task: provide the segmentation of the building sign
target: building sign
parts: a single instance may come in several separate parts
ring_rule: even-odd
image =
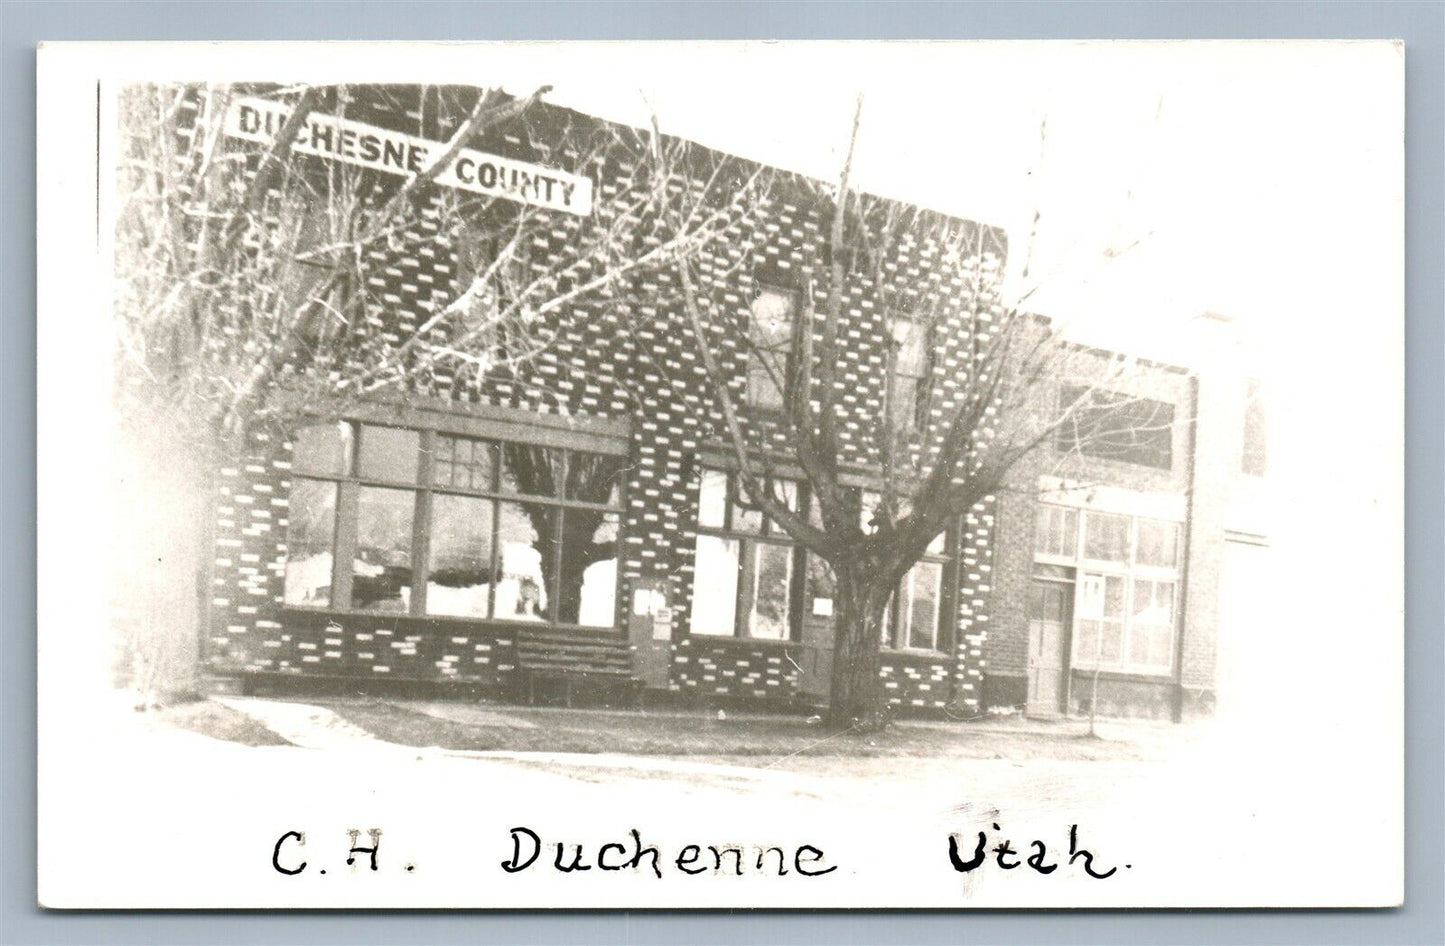
[[[589,178],[465,148],[435,177],[436,184],[581,216],[591,214],[592,184]],[[291,147],[295,152],[402,176],[420,173],[445,150],[446,144],[359,122],[314,113],[307,118]],[[273,141],[287,120],[289,107],[257,97],[233,100],[227,112],[223,131],[229,136],[266,145]]]

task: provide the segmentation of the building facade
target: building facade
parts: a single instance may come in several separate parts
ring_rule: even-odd
[[[462,692],[516,698],[526,686],[593,679],[708,699],[815,705],[826,702],[832,651],[830,569],[743,503],[705,375],[678,313],[675,279],[664,269],[641,270],[602,302],[582,301],[548,315],[546,347],[508,371],[436,370],[401,390],[324,406],[281,429],[257,429],[243,455],[220,471],[216,497],[210,621],[202,643],[203,668],[215,687],[322,684],[454,685]],[[1083,675],[1099,667],[1101,711],[1175,716],[1209,706],[1225,501],[1201,456],[1223,469],[1235,398],[1188,371],[1159,367],[1145,374],[1146,401],[1172,407],[1165,435],[1131,457],[1108,459],[1098,485],[1041,454],[1018,472],[1022,488],[975,507],[934,542],[901,583],[885,629],[882,671],[888,702],[906,711],[975,715],[991,705],[1018,705],[1043,714],[1083,707]],[[718,347],[737,399],[762,414],[770,408],[755,354],[774,336],[807,319],[809,280],[826,266],[828,210],[801,188],[771,191],[762,210],[715,260],[714,292],[759,342],[752,349],[724,337]],[[368,250],[363,356],[412,334],[468,285],[468,263],[436,214],[421,213],[397,239]],[[866,494],[874,484],[863,425],[885,397],[890,336],[881,298],[861,280],[847,291],[839,373],[847,391],[843,437],[854,486]],[[938,285],[962,313],[996,290],[1006,247],[1001,234],[979,229],[984,290],[943,266],[928,240],[899,242],[888,268],[903,284]],[[502,159],[545,165],[566,158],[538,144],[558,124],[616,131],[587,117],[541,106],[482,144]],[[567,170],[591,181],[591,213],[604,213],[642,183],[624,151],[602,152]],[[946,410],[970,327],[961,317],[942,333],[934,355],[914,368]],[[548,225],[533,232],[524,264],[540,274],[577,248],[578,214],[549,210]],[[375,126],[407,127],[415,118],[404,95],[390,95],[352,109]],[[775,466],[778,491],[805,513],[810,503],[804,479]]]
[[[1095,704],[1099,714],[1178,720],[1214,712],[1220,636],[1245,632],[1247,602],[1222,629],[1221,610],[1243,598],[1244,570],[1229,567],[1268,546],[1263,504],[1267,463],[1262,392],[1245,369],[1236,330],[1228,320],[1206,315],[1195,320],[1192,368],[1142,361],[1109,385],[1124,403],[1121,410],[1080,419],[1078,426],[1093,427],[1089,437],[1067,428],[1014,468],[1011,486],[1001,494],[995,550],[996,578],[986,659],[984,698],[986,707],[1014,707],[1038,716],[1088,713]],[[1067,403],[1087,377],[1060,378],[1048,395]]]

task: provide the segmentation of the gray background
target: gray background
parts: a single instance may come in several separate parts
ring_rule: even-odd
[[[0,798],[0,943],[252,943],[667,942],[1416,943],[1445,943],[1442,864],[1442,590],[1442,404],[1442,257],[1442,175],[1445,3],[874,3],[252,2],[7,3],[0,0],[0,161],[6,181],[0,192],[4,278],[0,306],[0,441],[8,449],[0,473],[0,615],[0,664],[5,696],[0,717]],[[1401,38],[1407,45],[1407,677],[1406,907],[1388,911],[971,912],[615,913],[488,914],[340,913],[46,913],[35,908],[35,341],[34,44],[43,40],[389,39],[1098,38]],[[1369,862],[1373,839],[1349,835],[1344,825],[1320,825],[1338,836],[1340,861]],[[125,871],[125,851],[110,838],[95,838],[96,853]],[[1290,851],[1252,850],[1242,835],[1240,857],[1269,858],[1288,871]],[[97,791],[111,773],[96,772]]]

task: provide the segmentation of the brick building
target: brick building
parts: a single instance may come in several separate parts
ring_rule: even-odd
[[[826,701],[832,629],[828,570],[754,512],[733,501],[738,488],[703,372],[668,293],[673,276],[659,269],[642,271],[604,299],[582,299],[547,316],[551,343],[523,365],[501,372],[438,368],[402,391],[326,406],[298,424],[254,432],[248,454],[221,469],[216,507],[211,622],[202,644],[203,669],[216,685],[393,681],[403,686],[453,684],[467,691],[516,697],[524,683],[626,678],[651,691],[798,705]],[[1223,501],[1199,457],[1228,439],[1243,401],[1187,371],[1158,367],[1145,375],[1147,400],[1170,405],[1178,422],[1134,460],[1107,459],[1107,484],[1055,491],[1096,468],[1051,467],[1042,453],[1020,476],[1024,489],[974,508],[934,543],[901,584],[885,635],[882,669],[889,702],[907,710],[975,714],[990,704],[1026,704],[1039,713],[1080,706],[1081,616],[1095,599],[1107,602],[1092,640],[1106,641],[1099,703],[1112,711],[1174,715],[1209,703]],[[716,294],[752,332],[800,323],[808,277],[825,265],[828,210],[806,188],[782,184],[715,260]],[[368,251],[364,324],[356,326],[355,358],[376,358],[413,332],[468,284],[467,266],[436,214],[422,213],[399,238]],[[508,160],[553,167],[591,183],[591,213],[603,214],[643,186],[623,147],[590,155],[584,167],[548,130],[562,127],[632,133],[561,109],[539,107],[478,145],[497,158],[494,181]],[[861,279],[849,287],[840,371],[846,386],[844,436],[851,485],[867,493],[877,470],[861,429],[884,395],[889,338],[880,297]],[[991,228],[956,220],[980,233],[982,288],[943,267],[928,240],[900,241],[888,269],[903,286],[930,284],[962,310],[994,307],[1007,241]],[[539,273],[574,250],[585,215],[569,207],[532,236],[526,263]],[[917,371],[947,401],[969,332],[961,317]],[[381,128],[414,127],[421,111],[402,91],[352,103],[347,118]],[[719,348],[739,401],[764,410],[752,355],[725,337]],[[1156,629],[1141,635],[1143,667],[1113,653],[1145,625],[1113,616],[1116,603],[1147,588]],[[1055,606],[1051,685],[1028,641],[1049,624],[1048,606]],[[1085,554],[1096,526],[1127,531],[1106,561]],[[801,511],[810,503],[805,484],[782,463],[774,475]],[[1174,559],[1142,563],[1141,542],[1162,555],[1173,534]],[[1240,452],[1230,447],[1208,457],[1222,471]],[[312,132],[313,149],[342,147],[337,137]],[[449,126],[439,118],[431,138],[444,139]]]
[[[1216,657],[1220,634],[1248,634],[1248,567],[1268,541],[1262,506],[1266,464],[1263,404],[1258,385],[1245,370],[1236,329],[1228,320],[1207,315],[1194,321],[1193,368],[1145,361],[1110,385],[1128,405],[1098,422],[1121,428],[1097,437],[1073,438],[1067,430],[1020,463],[1000,498],[990,630],[985,649],[984,705],[1021,707],[1032,715],[1087,712],[1096,691],[1100,715],[1177,719],[1213,712],[1216,693]],[[1058,397],[1089,380],[1082,377],[1057,379]],[[1221,631],[1221,609],[1234,602],[1233,623]]]

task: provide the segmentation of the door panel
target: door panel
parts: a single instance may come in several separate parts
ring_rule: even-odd
[[[802,647],[800,654],[799,692],[805,701],[816,706],[826,705],[830,695],[833,654],[836,583],[831,565],[810,553],[807,559],[806,581],[802,612]]]
[[[1029,715],[1046,716],[1058,715],[1063,709],[1065,672],[1065,652],[1072,584],[1036,581],[1031,584],[1029,598],[1029,649],[1027,671],[1027,711]]]
[[[663,581],[640,579],[634,583],[632,598],[627,607],[629,640],[633,650],[634,672],[647,689],[665,689],[669,686],[672,648],[673,617],[666,594],[668,585]]]

